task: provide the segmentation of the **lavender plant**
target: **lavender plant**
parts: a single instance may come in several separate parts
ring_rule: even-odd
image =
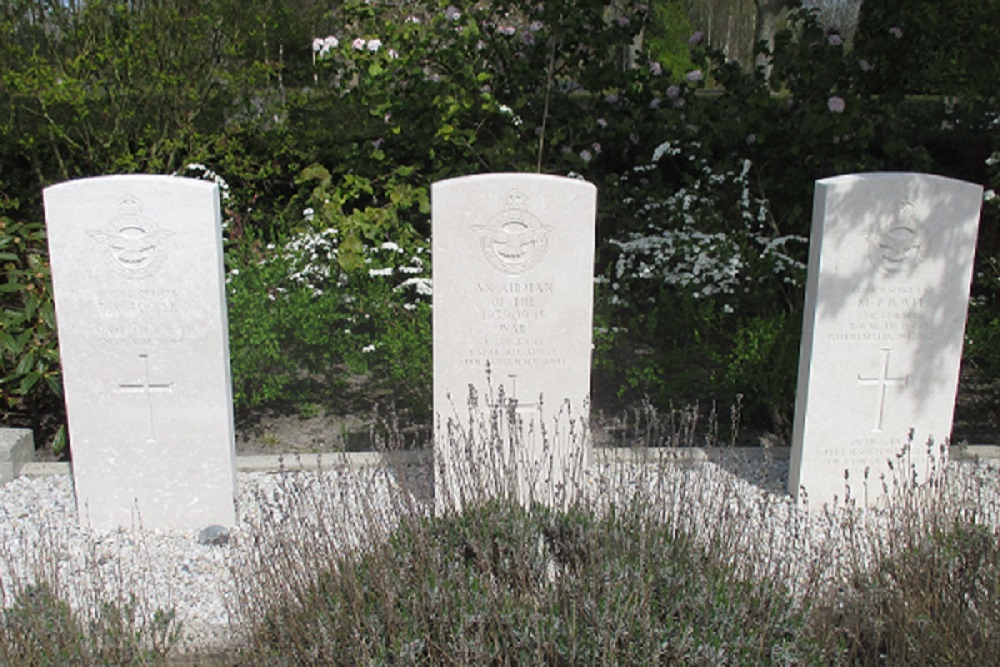
[[[660,662],[702,664],[897,664],[986,661],[997,648],[998,508],[995,466],[972,463],[958,469],[939,459],[927,483],[915,485],[901,450],[886,505],[863,508],[857,487],[831,508],[808,508],[788,503],[783,492],[771,490],[766,457],[753,464],[728,451],[700,464],[675,457],[676,450],[637,450],[594,458],[569,495],[577,500],[564,509],[518,501],[518,493],[481,484],[474,465],[459,479],[464,505],[435,512],[420,472],[385,453],[386,465],[372,470],[333,470],[324,476],[284,475],[274,501],[261,499],[267,511],[241,538],[234,567],[242,642],[238,658],[258,664],[318,663],[327,664],[607,663],[636,665]],[[479,404],[481,422],[510,419],[511,424],[469,431],[470,460],[507,443],[502,433],[518,434],[515,414]]]

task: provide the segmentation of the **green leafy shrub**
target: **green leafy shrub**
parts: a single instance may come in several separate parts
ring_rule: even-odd
[[[331,397],[344,387],[347,375],[371,373],[378,377],[372,387],[425,414],[428,409],[430,362],[429,248],[409,219],[428,214],[427,190],[402,183],[391,184],[378,192],[363,178],[350,179],[334,189],[329,172],[315,165],[302,172],[302,181],[318,181],[303,218],[303,229],[276,243],[243,242],[230,250],[229,298],[232,362],[237,408],[246,409],[270,403],[293,403]]]
[[[43,225],[0,216],[0,264],[4,270],[4,280],[0,285],[0,417],[4,424],[29,427],[35,430],[37,441],[44,442],[53,437],[53,450],[59,456],[65,447],[65,428],[62,424],[62,386],[50,273]]]
[[[968,418],[981,420],[993,425],[1000,423],[1000,411],[994,398],[996,386],[995,379],[1000,376],[1000,198],[996,193],[1000,186],[1000,150],[996,150],[984,162],[990,173],[984,196],[974,277],[967,321],[963,364],[978,376],[965,381],[966,391],[970,393],[973,388],[982,387],[980,394],[985,400],[966,402],[960,409],[971,410]],[[994,113],[993,128],[995,134],[1000,134],[1000,115]],[[1000,135],[995,139],[1000,146]]]
[[[355,120],[336,160],[324,159],[324,164],[338,164],[337,172],[376,178],[387,165],[414,165],[422,182],[484,171],[533,170],[563,173],[571,169],[591,168],[595,162],[621,159],[631,144],[619,140],[629,134],[628,116],[635,111],[626,103],[609,102],[633,75],[624,67],[624,47],[642,30],[646,15],[645,5],[636,5],[609,22],[600,0],[574,0],[561,3],[432,3],[414,8],[411,16],[391,16],[367,3],[351,2],[342,7],[343,30],[315,42],[317,84],[305,98],[315,104],[334,98],[341,109],[352,109]],[[602,141],[617,150],[603,152]]]
[[[231,248],[227,254],[227,262],[230,267],[227,277],[227,302],[229,325],[230,359],[235,406],[237,410],[255,407],[267,402],[279,402],[296,373],[296,362],[283,346],[286,330],[294,327],[295,320],[286,317],[284,300],[277,301],[275,291],[289,271],[276,259],[269,262],[262,262],[260,250],[249,245],[237,251]]]
[[[997,353],[997,349],[1000,344],[1000,304],[997,299],[1000,295],[1000,256],[994,255],[979,259],[977,263],[977,274],[975,278],[976,292],[970,301],[968,322],[966,328],[966,345],[964,353],[966,360],[977,367],[987,377],[997,377],[1000,373],[1000,357]]]
[[[275,120],[274,92],[264,90],[270,85],[281,86],[277,76],[279,50],[286,41],[306,41],[307,11],[294,12],[262,2],[219,2],[192,7],[181,3],[122,3],[115,0],[99,0],[48,7],[44,22],[38,20],[38,5],[30,0],[11,0],[0,13],[0,53],[6,66],[0,76],[3,89],[0,151],[18,165],[16,185],[40,188],[59,180],[111,173],[170,173],[204,153],[202,149],[222,128],[231,129],[249,121],[258,126]],[[25,202],[33,206],[40,198],[40,192]]]
[[[910,94],[938,94],[988,98],[996,95],[996,82],[1000,76],[1000,67],[993,56],[995,40],[991,27],[1000,21],[1000,7],[988,0],[957,0],[946,5],[930,0],[888,0],[862,6],[858,48],[877,57],[870,60],[875,69],[878,87],[884,92],[895,91]]]

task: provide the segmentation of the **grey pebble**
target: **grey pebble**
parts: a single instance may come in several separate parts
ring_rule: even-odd
[[[226,527],[219,525],[210,525],[201,531],[198,536],[198,542],[203,545],[220,546],[227,544],[229,542],[230,532]]]

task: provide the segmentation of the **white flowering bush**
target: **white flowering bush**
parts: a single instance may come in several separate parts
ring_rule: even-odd
[[[253,220],[264,233],[246,238],[231,252],[230,294],[234,383],[238,405],[249,408],[304,397],[323,403],[323,384],[334,387],[350,374],[367,373],[398,396],[401,392],[430,407],[430,330],[429,185],[438,179],[484,171],[533,169],[557,174],[580,170],[593,179],[611,164],[627,164],[641,142],[628,139],[634,113],[648,113],[647,93],[638,85],[639,104],[624,89],[653,75],[621,69],[619,48],[641,31],[648,7],[638,4],[607,21],[604,3],[594,0],[523,4],[514,2],[394,5],[348,0],[307,46],[310,69],[299,90],[288,89],[287,135],[312,146],[311,159],[295,153],[288,162],[298,162],[297,193],[289,201],[282,224]]]
[[[756,428],[766,428],[782,437],[790,432],[814,180],[839,174],[870,171],[934,171],[928,146],[949,141],[939,108],[898,95],[899,86],[880,91],[886,59],[904,46],[911,27],[889,34],[880,50],[853,50],[835,25],[823,25],[811,11],[792,7],[786,29],[777,32],[772,47],[760,51],[760,67],[751,71],[733,62],[696,32],[690,39],[690,59],[685,71],[669,79],[650,67],[648,109],[656,123],[644,124],[637,113],[628,139],[647,153],[602,182],[617,188],[610,197],[604,187],[606,266],[599,288],[596,370],[625,398],[649,397],[656,404],[688,399],[734,405],[743,394],[744,418]],[[601,160],[616,148],[605,142]]]
[[[348,273],[340,264],[339,230],[333,227],[317,231],[310,230],[298,233],[279,247],[272,243],[267,246],[268,256],[260,262],[282,266],[282,273],[268,295],[271,300],[277,299],[277,295],[299,290],[309,293],[317,300],[332,290],[339,291],[338,298],[349,304],[358,298],[356,292],[370,282],[380,284],[398,295],[404,310],[414,310],[421,304],[428,304],[432,291],[428,262],[429,251],[422,239],[406,250],[393,241],[385,241],[379,245],[361,245],[362,263],[361,270]]]
[[[610,239],[615,255],[601,288],[613,325],[599,331],[601,344],[607,348],[629,348],[641,350],[622,375],[623,387],[648,393],[659,402],[682,397],[716,397],[743,394],[761,396],[752,389],[767,387],[765,405],[751,398],[747,408],[765,411],[772,422],[785,423],[781,403],[790,397],[780,387],[794,367],[793,348],[785,345],[794,335],[799,321],[792,315],[789,297],[803,289],[808,238],[800,235],[779,233],[774,225],[769,203],[753,188],[754,163],[737,157],[720,166],[696,137],[661,142],[654,150],[649,163],[635,167],[627,177],[636,195],[625,200],[635,221],[620,238]],[[683,185],[675,190],[661,185],[679,180]]]
[[[319,180],[310,206],[302,212],[302,228],[283,240],[266,244],[246,245],[228,276],[234,382],[237,404],[244,407],[327,397],[344,385],[345,377],[372,371],[401,403],[418,403],[430,361],[430,303],[431,291],[429,249],[425,237],[412,231],[410,224],[400,219],[408,215],[426,217],[427,190],[411,190],[404,186],[389,187],[391,206],[343,207],[350,198],[342,188],[332,188],[328,173],[316,167],[308,175]]]
[[[611,241],[618,250],[611,283],[612,301],[631,300],[649,291],[636,284],[646,282],[674,288],[678,294],[695,300],[721,296],[723,312],[734,313],[732,304],[724,303],[725,297],[750,294],[774,276],[792,287],[801,287],[805,267],[800,259],[808,239],[795,235],[775,236],[768,226],[769,211],[767,201],[753,195],[748,177],[753,163],[744,159],[738,168],[716,173],[706,158],[696,153],[684,157],[682,146],[666,141],[654,151],[651,164],[635,168],[638,175],[657,169],[663,161],[673,159],[692,162],[697,177],[686,186],[664,197],[653,195],[636,204],[638,218],[646,221],[645,229]],[[702,147],[695,143],[690,147],[696,151]]]

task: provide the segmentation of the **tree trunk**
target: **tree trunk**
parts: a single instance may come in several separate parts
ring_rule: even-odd
[[[689,0],[692,29],[703,32],[708,43],[724,52],[728,59],[739,61],[746,67],[750,67],[753,61],[752,41],[755,33],[756,19],[756,0]]]
[[[789,0],[755,0],[757,15],[754,46],[761,42],[765,42],[769,50],[773,49],[775,36],[781,14],[790,4]],[[757,65],[765,67],[765,77],[770,75],[770,66],[766,58],[758,56],[756,61]]]

